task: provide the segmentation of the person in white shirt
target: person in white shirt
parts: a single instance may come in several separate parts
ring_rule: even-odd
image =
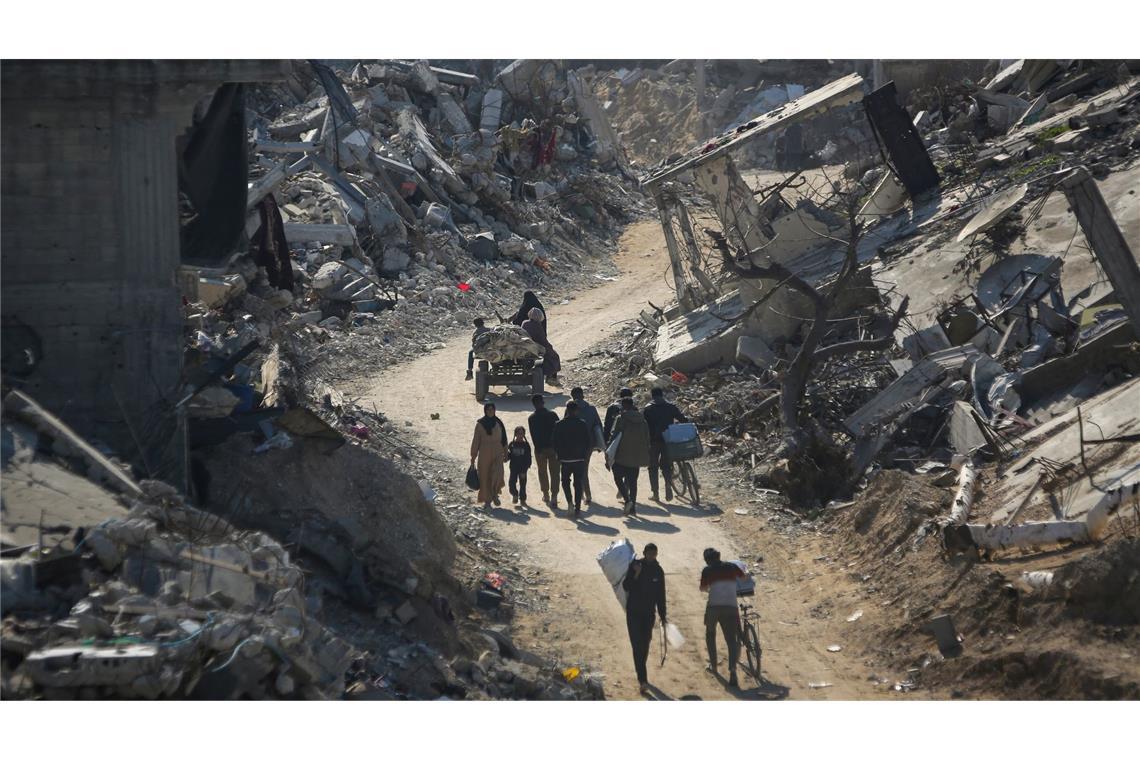
[[[737,601],[737,579],[744,577],[744,573],[737,565],[721,561],[720,553],[715,548],[707,548],[702,554],[707,566],[701,570],[700,591],[709,593],[705,615],[706,641],[709,663],[706,669],[715,676],[717,672],[716,629],[719,624],[727,645],[729,660],[729,688],[739,688],[736,671],[739,654],[739,637],[740,625]]]

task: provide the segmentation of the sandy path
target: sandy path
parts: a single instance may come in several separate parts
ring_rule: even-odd
[[[739,556],[741,548],[732,545],[718,515],[737,506],[730,495],[708,487],[702,494],[707,506],[698,510],[682,504],[645,504],[650,492],[645,472],[639,486],[639,519],[623,518],[612,479],[597,455],[589,472],[596,503],[576,522],[568,519],[564,507],[554,514],[542,504],[535,470],[530,471],[531,509],[524,514],[513,508],[505,491],[503,505],[490,515],[501,537],[522,547],[523,562],[541,569],[550,599],[547,613],[517,611],[515,626],[518,643],[582,663],[603,674],[609,698],[636,698],[636,682],[622,610],[596,563],[596,555],[618,536],[628,537],[639,551],[649,541],[656,542],[667,577],[669,615],[688,639],[684,648],[670,654],[663,669],[657,640],[650,655],[650,678],[663,698],[778,698],[782,696],[837,699],[873,696],[863,665],[847,661],[847,655],[826,652],[826,626],[807,613],[829,584],[823,575],[801,581],[798,569],[805,561],[774,532],[742,553],[750,558],[763,555],[765,571],[780,582],[763,585],[757,597],[764,618],[759,629],[765,646],[765,687],[732,694],[704,671],[703,596],[697,589],[703,548],[716,545],[726,557]],[[473,396],[473,383],[461,380],[469,345],[462,338],[411,363],[396,367],[356,391],[400,425],[409,420],[434,451],[466,462],[475,421],[482,411]],[[668,261],[659,224],[648,220],[631,226],[623,236],[617,260],[622,276],[560,304],[544,298],[551,325],[551,340],[566,362],[610,334],[615,323],[636,317],[649,299],[660,306],[671,296],[663,274]],[[524,424],[531,408],[528,396],[512,396],[495,387],[491,393],[509,430]],[[560,392],[548,399],[548,407],[560,411],[568,397]],[[829,689],[808,689],[812,681],[834,683]],[[602,408],[609,399],[589,399]],[[722,661],[726,658],[722,639],[718,644]]]

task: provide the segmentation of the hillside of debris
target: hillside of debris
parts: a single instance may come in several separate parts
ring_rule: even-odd
[[[490,325],[514,313],[525,289],[549,299],[590,286],[613,271],[609,258],[617,231],[649,208],[633,182],[620,144],[591,93],[587,75],[549,62],[516,61],[488,79],[418,61],[295,62],[284,84],[222,89],[198,105],[190,143],[237,116],[246,126],[249,177],[244,241],[223,260],[184,261],[179,277],[185,320],[183,382],[170,424],[183,424],[190,454],[184,481],[163,484],[128,452],[101,451],[5,382],[4,425],[3,694],[5,698],[601,698],[600,681],[515,648],[508,633],[511,608],[504,577],[482,569],[496,562],[470,530],[447,522],[428,484],[433,460],[378,413],[342,396],[333,385],[438,348],[450,334],[482,316]],[[194,241],[217,211],[188,192],[181,196],[183,234]]]

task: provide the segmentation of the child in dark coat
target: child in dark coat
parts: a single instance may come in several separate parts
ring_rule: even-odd
[[[532,462],[532,456],[531,447],[526,437],[526,429],[522,426],[517,426],[514,432],[514,438],[508,446],[509,478],[509,489],[514,503],[518,504],[524,509],[528,506],[526,500],[526,491],[527,475]]]

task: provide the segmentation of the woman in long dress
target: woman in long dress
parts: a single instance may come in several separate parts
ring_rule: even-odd
[[[496,415],[496,406],[488,402],[484,407],[484,416],[477,421],[471,447],[471,464],[477,468],[480,484],[478,497],[485,509],[490,509],[492,501],[496,506],[500,505],[500,494],[505,484],[504,468],[508,442],[503,422]]]
[[[544,317],[544,313],[537,307],[531,309],[528,319],[522,323],[522,327],[532,339],[544,348],[543,371],[546,380],[553,384],[558,385],[557,375],[561,368],[560,357],[548,340]]]

